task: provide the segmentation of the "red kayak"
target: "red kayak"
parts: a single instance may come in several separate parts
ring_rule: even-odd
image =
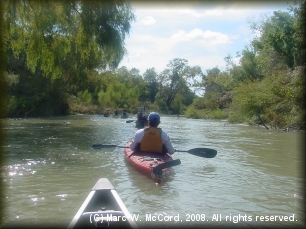
[[[181,163],[179,159],[173,160],[170,154],[166,154],[147,152],[137,152],[133,151],[129,148],[124,148],[125,157],[133,167],[139,171],[141,173],[152,179],[157,183],[161,183],[162,180],[166,178],[167,174],[166,173],[167,168],[177,165]],[[128,147],[129,146],[131,142],[127,142],[126,146]]]

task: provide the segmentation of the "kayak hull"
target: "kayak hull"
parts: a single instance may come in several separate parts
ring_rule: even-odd
[[[107,227],[112,228],[138,228],[135,222],[131,217],[131,216],[118,194],[112,185],[107,178],[101,178],[95,185],[74,217],[68,227],[68,229],[85,228]]]
[[[148,126],[148,122],[145,120],[136,120],[135,123],[135,127],[139,129],[143,128],[147,126]]]
[[[169,167],[171,167],[180,163],[179,159],[175,160],[174,161],[170,154],[166,154],[147,152],[136,152],[131,150],[130,148],[124,148],[125,159],[139,172],[144,175],[151,179],[152,179],[157,183],[161,183],[161,181],[166,179],[169,175],[170,174],[168,170],[168,168],[163,168],[158,171],[155,169],[165,166],[169,165]],[[130,145],[130,141],[126,145],[127,147]]]

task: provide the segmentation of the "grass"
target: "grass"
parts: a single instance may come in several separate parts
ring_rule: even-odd
[[[227,119],[228,117],[228,112],[224,110],[218,109],[214,110],[200,109],[202,110],[197,109],[194,109],[194,108],[190,106],[186,111],[185,114],[187,118],[202,119],[219,119],[217,120]]]

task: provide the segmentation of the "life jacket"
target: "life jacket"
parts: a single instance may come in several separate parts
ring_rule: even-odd
[[[144,135],[142,140],[140,144],[140,151],[147,152],[154,152],[163,153],[163,145],[161,136],[162,130],[159,128],[152,127],[148,127],[144,129]]]

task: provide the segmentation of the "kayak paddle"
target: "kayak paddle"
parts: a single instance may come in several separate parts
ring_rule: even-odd
[[[175,152],[186,152],[193,155],[202,157],[207,158],[213,158],[217,155],[217,151],[213,149],[207,148],[192,148],[194,149],[186,150],[187,151],[179,150],[175,150]]]
[[[116,147],[121,148],[130,148],[127,146],[122,146],[111,144],[96,144],[92,145],[92,148],[95,149],[108,148],[112,148]]]
[[[157,175],[161,175],[162,173],[162,169],[168,168],[173,166],[180,165],[181,163],[180,159],[175,159],[177,160],[173,160],[166,162],[165,162],[154,167],[153,169],[153,173]]]
[[[186,150],[175,150],[175,152],[186,152],[193,155],[206,158],[213,158],[217,155],[217,151],[213,149],[207,148],[192,148],[194,149]],[[111,148],[117,147],[120,148],[130,148],[127,146],[121,146],[113,144],[95,144],[91,146],[94,149]]]

